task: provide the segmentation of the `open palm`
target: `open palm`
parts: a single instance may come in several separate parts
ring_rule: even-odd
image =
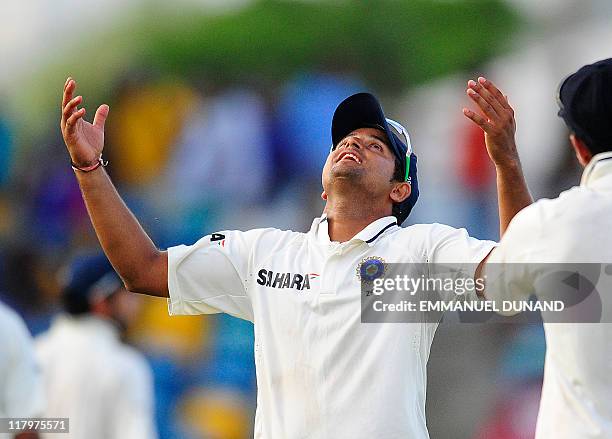
[[[510,105],[506,96],[489,80],[480,76],[477,81],[472,80],[468,81],[467,95],[478,105],[481,115],[464,107],[463,113],[484,131],[487,151],[492,161],[497,165],[516,161],[518,157],[515,140],[516,124],[513,109]]]
[[[87,167],[98,161],[104,146],[104,124],[109,112],[109,107],[106,105],[101,105],[96,112],[93,123],[89,123],[83,118],[86,112],[84,108],[77,109],[78,105],[82,103],[82,96],[72,97],[76,88],[76,83],[72,78],[68,78],[64,87],[62,106],[61,128],[62,134],[72,161],[76,166],[83,167]]]

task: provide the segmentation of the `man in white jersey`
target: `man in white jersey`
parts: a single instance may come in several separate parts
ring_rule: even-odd
[[[62,301],[65,312],[55,317],[49,330],[36,338],[36,352],[42,367],[47,400],[44,416],[51,418],[68,418],[71,439],[155,439],[157,435],[154,420],[154,404],[152,372],[142,353],[121,341],[122,334],[137,309],[136,297],[125,290],[120,280],[103,254],[79,255],[74,259],[66,273],[62,293]],[[53,432],[40,435],[48,439],[57,437]]]
[[[45,402],[44,398],[42,374],[35,357],[32,339],[27,327],[17,313],[0,302],[0,418],[34,418],[42,416]],[[35,433],[24,433],[15,437],[33,439],[37,437]],[[4,435],[0,432],[0,437],[10,437]]]
[[[255,438],[385,438],[428,438],[425,415],[426,361],[437,324],[362,324],[360,320],[360,297],[359,267],[366,261],[421,263],[481,263],[495,243],[470,238],[465,230],[437,224],[400,227],[418,198],[416,159],[404,128],[386,118],[376,98],[368,93],[353,94],[338,106],[332,122],[332,147],[322,174],[324,214],[314,220],[308,233],[268,229],[225,231],[206,236],[193,245],[174,247],[165,252],[157,249],[119,197],[105,171],[102,157],[104,124],[110,108],[100,105],[91,124],[83,120],[82,96],[72,97],[77,83],[69,77],[64,88],[61,128],[82,193],[101,244],[129,290],[168,298],[170,314],[227,313],[254,322],[258,400],[255,424]],[[481,77],[479,82],[470,81],[467,93],[480,108],[482,115],[465,109],[463,113],[486,131],[488,153],[497,168],[501,232],[516,212],[531,202],[514,144],[514,116],[506,99],[492,83]],[[237,149],[227,153],[239,155],[240,128],[236,128]]]
[[[583,67],[563,81],[559,90],[560,115],[571,131],[570,141],[580,164],[585,167],[580,184],[562,193],[557,199],[541,199],[519,213],[512,221],[499,245],[488,259],[484,273],[493,277],[487,279],[486,297],[498,301],[523,300],[541,291],[540,285],[556,266],[542,263],[603,264],[603,269],[612,262],[612,59],[607,59]],[[604,271],[596,286],[601,302],[601,312],[600,323],[573,323],[566,319],[564,323],[547,323],[546,314],[544,320],[547,348],[542,396],[538,418],[536,439],[597,439],[612,438],[612,323],[612,279],[609,271]]]

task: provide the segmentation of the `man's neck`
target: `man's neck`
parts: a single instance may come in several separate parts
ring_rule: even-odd
[[[386,208],[375,208],[375,206],[367,206],[355,200],[336,200],[332,201],[328,200],[327,204],[324,211],[328,219],[328,230],[330,241],[345,242],[351,239],[371,223],[379,219],[389,215]]]

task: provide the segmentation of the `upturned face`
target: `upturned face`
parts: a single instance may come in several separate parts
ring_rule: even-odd
[[[351,189],[361,188],[371,196],[388,198],[397,183],[392,181],[395,167],[395,157],[388,143],[385,133],[381,130],[374,128],[361,128],[352,132],[339,142],[334,150],[330,152],[323,169],[322,180],[324,191],[324,198],[335,190],[342,190],[347,187],[346,182]]]

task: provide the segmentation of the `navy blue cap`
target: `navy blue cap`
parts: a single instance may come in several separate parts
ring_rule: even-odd
[[[332,144],[334,148],[346,136],[357,129],[367,127],[376,127],[384,131],[390,143],[391,148],[396,158],[400,161],[402,168],[406,169],[406,155],[408,150],[407,146],[398,136],[387,121],[382,108],[375,96],[369,93],[358,93],[347,98],[338,105],[333,116],[331,132],[332,136]],[[419,194],[417,175],[417,156],[411,152],[408,179],[411,185],[411,195],[401,203],[394,205],[393,214],[401,225],[405,220],[418,200]]]
[[[69,311],[74,313],[87,312],[90,304],[93,299],[104,299],[122,288],[123,284],[105,255],[100,253],[77,256],[71,263],[66,274],[62,296],[65,304]]]
[[[563,118],[567,126],[595,153],[612,150],[612,57],[584,66],[566,78],[559,87],[558,101],[560,108],[558,115]]]

